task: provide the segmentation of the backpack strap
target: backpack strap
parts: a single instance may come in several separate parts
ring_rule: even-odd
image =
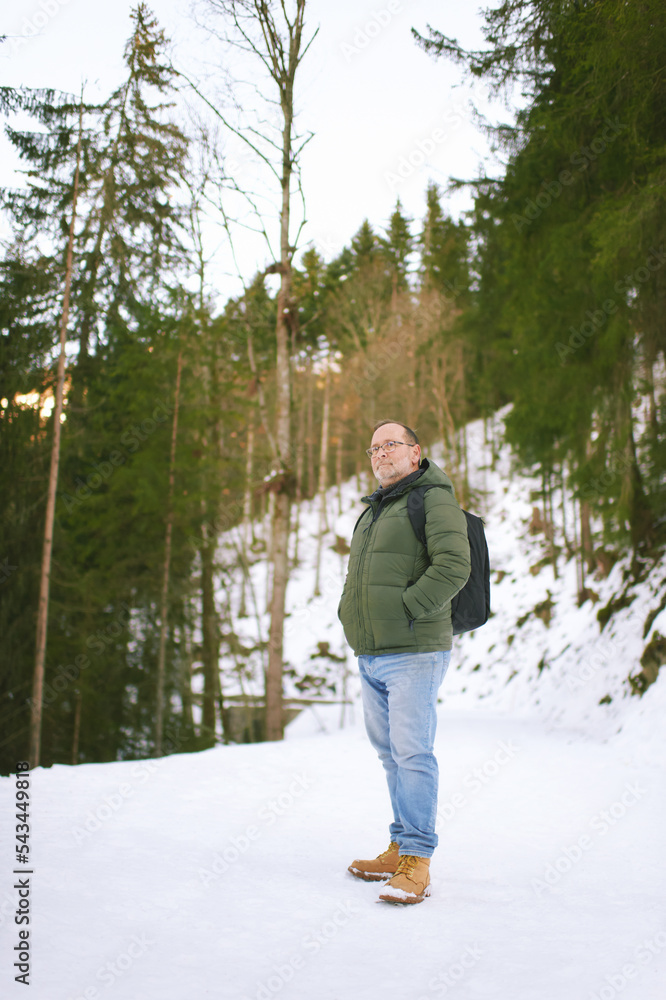
[[[412,528],[417,538],[424,546],[427,551],[427,545],[425,527],[426,522],[425,509],[425,494],[429,489],[438,488],[446,489],[444,484],[433,483],[425,485],[418,485],[409,491],[407,498],[407,511]],[[370,507],[367,507],[360,515],[355,524],[352,534],[355,532],[361,520]]]
[[[427,545],[425,527],[426,523],[425,506],[425,494],[429,489],[436,488],[447,488],[442,484],[430,484],[428,485],[416,486],[409,492],[407,500],[407,510],[411,525],[418,540],[423,544],[427,552]]]

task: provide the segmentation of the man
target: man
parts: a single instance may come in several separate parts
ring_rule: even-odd
[[[465,517],[456,500],[450,479],[432,462],[422,456],[415,431],[398,421],[386,420],[376,424],[368,453],[379,488],[363,501],[369,505],[354,530],[346,579],[338,611],[347,640],[358,657],[366,731],[385,768],[393,814],[389,848],[373,860],[355,860],[348,870],[355,876],[368,881],[389,880],[379,898],[390,903],[419,903],[429,894],[429,863],[438,840],[435,830],[439,770],[433,752],[436,723],[437,694],[449,663],[452,640],[450,601],[466,582],[470,571],[469,547]],[[424,493],[427,550],[417,538],[407,514],[407,495],[417,485],[440,484]]]

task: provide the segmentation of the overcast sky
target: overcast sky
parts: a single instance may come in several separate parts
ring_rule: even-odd
[[[366,217],[377,231],[383,230],[399,196],[406,214],[418,221],[423,217],[426,185],[430,179],[445,187],[450,176],[473,177],[482,169],[498,172],[498,162],[490,158],[487,140],[471,121],[469,98],[496,120],[511,117],[500,104],[489,110],[483,84],[464,82],[461,68],[426,55],[412,40],[411,26],[425,33],[428,22],[469,47],[482,44],[481,19],[476,5],[443,0],[308,0],[308,30],[320,29],[297,78],[298,127],[315,133],[303,154],[302,169],[308,221],[301,237],[301,247],[312,242],[329,261],[347,243]],[[122,49],[131,29],[128,0],[14,0],[3,5],[0,34],[15,35],[0,46],[0,74],[3,85],[54,86],[77,94],[85,80],[87,98],[106,94],[123,78]],[[213,71],[216,53],[205,45],[190,16],[190,0],[154,0],[149,5],[174,44],[175,60],[185,70],[201,79]],[[268,262],[267,249],[259,240],[237,235],[238,258],[246,281]],[[239,291],[239,281],[223,276],[234,268],[220,234],[216,281],[222,297]],[[456,217],[471,204],[470,194],[463,192],[445,200],[446,209]],[[8,183],[10,161],[3,146],[2,183]]]

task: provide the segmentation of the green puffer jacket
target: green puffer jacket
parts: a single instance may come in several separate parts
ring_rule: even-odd
[[[456,500],[451,481],[437,465],[423,458],[417,477],[410,476],[381,499],[375,496],[362,498],[369,506],[359,520],[352,539],[347,575],[338,611],[347,641],[357,656],[449,650],[452,644],[450,601],[466,583],[470,572],[469,544],[465,517]],[[407,495],[416,485],[441,484],[446,488],[429,489],[425,494],[427,552],[414,533],[407,513]]]

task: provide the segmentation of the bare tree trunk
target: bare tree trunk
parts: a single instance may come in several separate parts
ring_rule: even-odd
[[[469,503],[469,496],[470,492],[469,483],[468,441],[467,432],[467,424],[463,423],[460,429],[460,445],[459,449],[462,460],[460,476],[462,497],[461,495],[461,505],[466,507]]]
[[[191,639],[186,629],[183,629],[183,643],[185,654],[183,658],[180,682],[182,709],[182,721],[183,727],[187,733],[194,733],[193,705],[192,688],[192,668]]]
[[[461,460],[457,440],[457,433],[455,424],[449,404],[449,399],[452,394],[453,386],[447,386],[447,381],[449,368],[447,352],[438,357],[433,365],[433,382],[432,391],[437,403],[438,421],[444,448],[448,455],[447,467],[451,469],[452,478],[460,480],[457,484],[460,494],[461,503],[463,498]]]
[[[216,703],[220,695],[218,619],[214,593],[215,556],[218,536],[215,513],[219,510],[219,500],[210,501],[210,474],[204,465],[202,481],[200,558],[201,562],[201,578],[200,582],[203,679],[202,712],[200,735],[203,745],[214,746],[216,739]],[[189,185],[191,196],[190,229],[198,264],[198,323],[205,355],[196,355],[195,363],[204,399],[209,407],[219,396],[219,365],[207,320],[206,299],[206,256],[200,219],[201,204],[208,178],[205,171],[198,185]],[[211,453],[215,461],[224,461],[221,447],[223,432],[220,426],[220,406],[216,407],[217,419],[210,420],[200,433],[203,450]],[[189,713],[191,719],[191,690],[190,686]]]
[[[272,600],[274,568],[274,544],[275,534],[274,530],[275,512],[275,493],[271,491],[267,494],[266,512],[264,520],[265,528],[265,538],[267,559],[266,566],[266,611],[270,614]]]
[[[344,425],[344,408],[343,410],[343,418],[339,432],[335,440],[336,448],[336,480],[337,488],[338,514],[341,515],[343,508],[342,489],[343,467],[343,441],[344,441],[342,429],[342,425]]]
[[[204,523],[201,552],[202,636],[202,652],[204,683],[201,734],[205,745],[213,746],[215,742],[216,728],[216,701],[218,696],[219,652],[217,621],[214,593],[214,549],[215,539],[209,535],[207,527]]]
[[[659,430],[659,426],[658,407],[655,392],[655,375],[654,370],[655,362],[652,360],[646,362],[645,371],[649,404],[648,413],[648,422],[652,435],[656,440]]]
[[[228,742],[229,725],[228,724],[228,713],[225,708],[223,691],[219,668],[215,670],[216,686],[216,701],[217,709],[221,724],[223,742]]]
[[[319,495],[319,520],[316,555],[314,596],[320,596],[320,575],[321,553],[324,534],[328,530],[326,504],[328,449],[328,434],[330,399],[330,371],[327,363],[325,375],[320,454],[319,479],[318,489]]]
[[[254,356],[252,332],[248,329],[247,334],[247,347],[248,359],[254,378],[254,383],[256,390],[256,396],[261,422],[273,454],[277,453],[277,445],[272,430],[272,424],[268,414],[263,388]]]
[[[247,436],[245,474],[246,472],[243,506],[243,522],[244,526],[243,535],[243,542],[249,552],[254,540],[253,535],[252,504],[252,482],[254,455],[254,415],[251,411],[249,418]]]
[[[303,45],[303,34],[306,0],[296,0],[288,6],[294,12],[291,17],[286,3],[274,4],[266,0],[208,0],[208,7],[231,18],[236,34],[236,43],[257,58],[257,64],[270,75],[275,92],[271,103],[280,107],[282,119],[279,139],[269,139],[268,154],[258,149],[257,142],[261,143],[261,136],[254,128],[247,133],[234,129],[279,180],[281,190],[279,260],[272,263],[266,273],[280,274],[280,285],[277,297],[275,390],[275,418],[272,424],[265,423],[267,433],[274,427],[273,465],[270,489],[275,499],[271,539],[273,571],[270,606],[270,628],[266,680],[265,731],[267,740],[281,739],[283,734],[282,686],[283,664],[283,629],[286,591],[289,573],[288,554],[292,484],[290,334],[295,328],[296,314],[293,308],[291,292],[293,247],[290,238],[291,182],[304,141],[298,148],[294,130],[294,84],[296,72],[312,40]],[[279,166],[270,159],[276,146],[281,154]],[[207,102],[210,107],[228,124],[211,102]]]
[[[464,353],[462,341],[458,341],[458,374],[457,379],[460,385],[461,400],[462,444],[462,454],[464,467],[463,478],[463,497],[466,507],[469,503],[470,495],[467,419],[466,391],[464,357]]]
[[[168,596],[173,524],[173,500],[175,477],[175,461],[178,425],[182,363],[182,347],[178,355],[171,443],[167,505],[167,517],[160,614],[160,639],[157,669],[156,715],[155,724],[155,746],[154,755],[159,758],[162,754],[166,647],[168,628]]]
[[[73,188],[72,215],[69,230],[66,261],[65,286],[60,327],[60,351],[58,363],[55,406],[53,416],[54,425],[44,532],[36,638],[36,649],[32,691],[29,760],[32,768],[37,767],[40,763],[43,696],[52,550],[56,494],[58,475],[64,390],[65,354],[72,276],[73,249],[79,181],[82,138],[83,99],[81,94],[76,165]]]
[[[312,358],[310,357],[308,361],[307,376],[307,430],[306,434],[307,448],[308,480],[307,493],[308,497],[314,497],[315,493],[314,480],[314,438],[313,415],[313,381]]]
[[[558,579],[557,553],[555,543],[555,526],[553,504],[553,490],[551,469],[549,469],[545,476],[545,484],[544,505],[547,535],[550,550],[551,560],[553,568],[554,578]]]
[[[566,494],[565,471],[564,460],[560,466],[559,482],[561,499],[562,521],[562,530],[563,542],[567,555],[568,559],[571,554],[571,544],[568,535],[568,527],[566,507]]]
[[[291,462],[291,380],[288,333],[288,321],[291,311],[292,248],[290,242],[290,186],[294,166],[293,129],[295,74],[303,54],[301,47],[305,0],[296,0],[296,13],[292,22],[287,18],[285,6],[281,7],[287,32],[288,53],[278,33],[268,5],[262,1],[259,6],[262,29],[269,40],[269,55],[272,66],[272,75],[279,88],[281,109],[283,114],[280,232],[280,286],[277,298],[276,349],[276,436],[278,451],[276,472],[278,489],[276,499],[273,529],[273,572],[268,665],[266,683],[266,740],[283,738],[282,676],[283,672],[283,630],[286,592],[289,571],[288,558],[288,545],[290,518]]]
[[[590,519],[590,506],[589,501],[584,500],[580,502],[580,522],[581,544],[581,554],[583,563],[589,572],[593,571],[595,567],[593,551],[592,537]]]
[[[71,760],[72,766],[77,765],[78,761],[79,748],[80,728],[82,705],[82,694],[79,688],[76,692],[75,711],[72,744],[72,755]]]
[[[296,445],[295,486],[295,500],[298,505],[303,498],[303,483],[304,461],[305,439],[305,430],[304,426],[305,418],[305,403],[302,398],[300,406],[300,410],[298,424],[298,435]]]
[[[243,565],[249,564],[249,556],[254,540],[254,527],[252,517],[252,482],[254,455],[254,414],[252,410],[249,415],[246,448],[245,481],[243,503],[243,521],[241,533],[241,550],[240,557],[243,561]],[[246,597],[246,574],[243,570],[240,583],[241,589],[238,616],[243,617],[247,616]]]
[[[585,570],[584,559],[582,549],[582,541],[579,545],[576,510],[576,499],[574,498],[572,503],[573,519],[573,542],[576,562],[578,581],[578,586],[579,604],[581,602],[585,584]]]
[[[585,571],[594,572],[595,566],[591,525],[590,505],[588,500],[580,500],[580,532],[581,564],[581,578],[582,584],[581,591],[585,590]],[[594,450],[594,446],[588,433],[586,441],[586,458],[588,462],[591,460]]]
[[[286,591],[288,580],[288,549],[290,508],[289,497],[286,492],[281,492],[276,497],[273,525],[273,564],[272,597],[270,609],[271,622],[269,636],[268,664],[266,678],[266,740],[278,740],[283,738],[283,714],[282,691],[283,659],[283,628]]]
[[[647,540],[651,539],[653,531],[653,518],[645,494],[642,477],[638,461],[633,431],[634,421],[630,403],[626,402],[623,406],[626,434],[622,457],[623,466],[620,504],[627,510],[631,540],[634,547]]]
[[[301,502],[303,495],[304,447],[305,443],[304,434],[304,399],[301,398],[299,406],[299,418],[297,422],[297,436],[294,444],[295,454],[295,471],[294,488],[295,514],[292,527],[292,532],[294,536],[294,543],[291,563],[292,567],[297,566],[299,557]]]

